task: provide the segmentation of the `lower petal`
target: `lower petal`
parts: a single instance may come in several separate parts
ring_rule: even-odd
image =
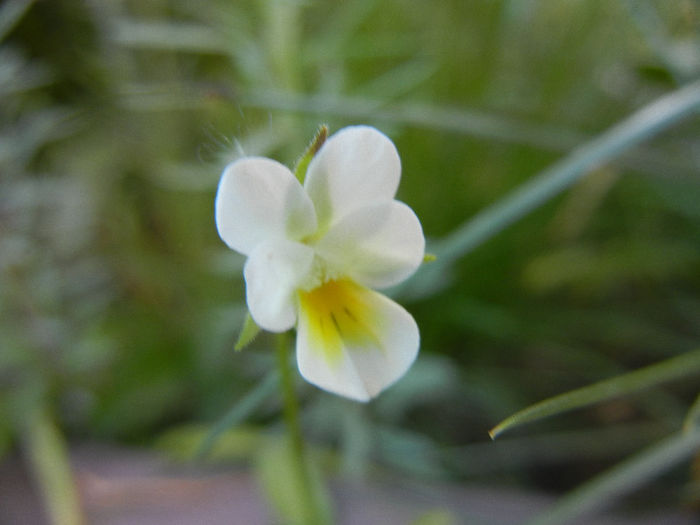
[[[401,306],[382,295],[359,285],[350,280],[336,280],[327,282],[314,290],[299,293],[299,312],[297,342],[297,359],[300,372],[306,380],[325,390],[359,401],[366,401],[374,397],[403,376],[415,359],[419,348],[419,332],[413,317]]]

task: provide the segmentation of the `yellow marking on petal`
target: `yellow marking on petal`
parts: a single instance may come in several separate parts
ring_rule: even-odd
[[[380,321],[376,311],[371,305],[369,298],[370,291],[348,279],[330,280],[312,290],[299,292],[301,315],[307,319],[309,335],[322,350],[325,358],[332,363],[337,363],[342,355],[342,349],[349,346],[355,349],[366,347],[381,348],[381,343],[376,334],[375,328]]]

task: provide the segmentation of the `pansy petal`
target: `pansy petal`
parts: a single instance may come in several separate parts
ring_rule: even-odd
[[[339,274],[349,276],[361,284],[374,288],[382,288],[397,284],[412,274],[422,262],[424,256],[425,240],[420,222],[410,207],[398,201],[390,201],[361,208],[347,215],[329,230],[326,234],[315,246],[317,251]]]
[[[342,129],[330,137],[315,156],[309,165],[305,182],[305,187],[315,206],[320,228],[325,229],[351,211],[359,207],[374,203],[393,199],[400,181],[401,167],[397,150],[390,139],[374,128],[366,126],[354,126]]]
[[[297,319],[296,288],[307,276],[312,266],[314,255],[313,250],[306,245],[283,239],[262,242],[253,250],[244,267],[244,275],[246,283],[246,299],[253,320],[262,328],[274,332],[281,332],[293,327]]]
[[[316,231],[316,218],[312,203],[297,180],[288,168],[277,162],[266,158],[248,157],[234,162],[225,168],[218,187],[215,206],[216,225],[220,236],[230,248],[247,255],[262,241],[276,237],[281,237],[298,240]]]
[[[299,316],[296,353],[299,370],[305,379],[323,389],[359,401],[366,401],[374,397],[403,376],[415,359],[419,348],[419,332],[413,317],[403,308],[386,297],[348,280],[330,281],[310,292],[301,292],[299,298]]]

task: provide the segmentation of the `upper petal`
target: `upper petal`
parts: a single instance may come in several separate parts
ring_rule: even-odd
[[[229,164],[224,171],[218,187],[215,205],[216,224],[220,236],[229,247],[241,253],[248,255],[259,242],[275,237],[282,237],[298,240],[316,231],[316,218],[312,203],[297,180],[288,168],[274,160],[258,157],[247,157]]]
[[[390,201],[361,208],[350,213],[333,226],[315,246],[317,251],[337,273],[348,276],[359,283],[374,288],[382,288],[392,286],[404,280],[414,272],[422,262],[424,255],[425,241],[420,222],[413,211],[406,205],[397,201]]]
[[[315,206],[319,225],[323,230],[354,209],[374,203],[393,199],[400,181],[401,167],[398,152],[390,139],[374,128],[366,126],[345,127],[330,137],[314,157],[309,165],[305,182],[305,187]]]
[[[244,267],[244,275],[246,283],[246,297],[249,310],[254,321],[262,328],[274,332],[282,332],[293,327],[297,319],[296,288],[308,275],[312,267],[314,253],[311,248],[303,244],[283,239],[262,242],[253,250]]]
[[[419,346],[419,332],[413,317],[403,308],[383,295],[360,286],[348,280],[330,281],[312,292],[300,293],[300,301],[296,355],[300,372],[306,380],[325,390],[359,401],[366,401],[374,397],[396,381],[406,372],[416,358]]]

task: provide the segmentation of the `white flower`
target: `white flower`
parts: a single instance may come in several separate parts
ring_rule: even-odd
[[[367,401],[400,378],[415,360],[419,345],[419,332],[414,319],[404,308],[371,288],[385,288],[406,280],[422,262],[425,242],[420,222],[409,207],[394,199],[400,178],[400,160],[393,142],[371,126],[343,128],[327,140],[309,164],[303,187],[288,168],[273,160],[257,157],[243,158],[228,165],[222,175],[216,198],[216,222],[219,234],[228,246],[248,257],[244,270],[248,306],[254,321],[267,331],[282,332],[297,326],[296,356],[300,372],[306,380],[328,391],[361,401]]]

